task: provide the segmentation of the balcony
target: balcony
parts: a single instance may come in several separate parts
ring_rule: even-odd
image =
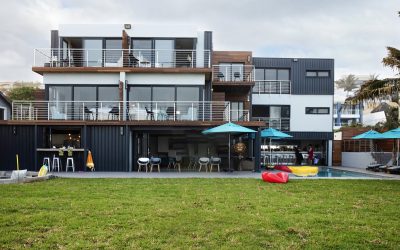
[[[290,118],[278,118],[260,117],[253,117],[252,120],[259,121],[265,121],[266,125],[266,127],[271,128],[273,128],[282,131],[290,131]]]
[[[197,50],[169,50],[137,49],[76,49],[57,49],[43,48],[41,49],[34,49],[34,58],[33,67],[69,68],[96,67],[108,68],[117,67],[140,68],[210,68],[210,50],[203,50],[200,52]]]
[[[77,121],[130,121],[231,121],[230,102],[199,101],[197,102],[173,101],[152,102],[132,101],[126,102],[126,105],[122,102],[101,101],[97,102],[93,101],[14,101],[12,104],[12,120],[64,121],[74,120]],[[248,113],[243,112],[241,117],[233,115],[238,121],[244,121],[248,120]]]
[[[240,83],[238,84],[249,83],[254,84],[254,66],[252,65],[213,65],[212,68],[213,80],[213,84],[231,84]]]
[[[256,81],[252,91],[253,94],[291,94],[291,81],[289,80],[263,80],[261,81]]]

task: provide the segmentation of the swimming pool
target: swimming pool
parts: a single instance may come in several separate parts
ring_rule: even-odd
[[[347,178],[345,177],[352,178],[389,178],[387,177],[379,176],[371,174],[367,174],[349,171],[336,169],[325,167],[319,167],[319,171],[317,176],[315,177],[325,177],[329,178],[330,177],[334,177],[338,178],[342,177]]]

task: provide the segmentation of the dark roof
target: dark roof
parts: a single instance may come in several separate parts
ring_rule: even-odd
[[[5,104],[6,102],[11,110],[11,105],[12,107],[11,102],[0,90],[0,99],[3,99],[5,102]]]

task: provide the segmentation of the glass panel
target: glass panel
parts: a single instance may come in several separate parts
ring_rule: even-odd
[[[156,67],[174,67],[175,63],[174,54],[174,40],[156,40],[155,43],[155,63]]]
[[[100,67],[102,66],[102,51],[103,47],[102,40],[84,40],[83,43],[84,53],[83,58],[85,59],[84,64],[85,66]]]
[[[49,89],[49,102],[50,100],[49,107],[49,118],[52,119],[62,119],[64,120],[70,118],[71,112],[72,91],[72,87],[70,86],[50,86]]]
[[[198,114],[202,106],[199,105],[198,101],[200,100],[199,87],[177,87],[177,109],[180,113],[180,117],[178,117],[178,119],[187,120],[197,120],[198,118]]]
[[[277,75],[276,69],[266,69],[265,72],[265,80],[277,80],[277,76],[276,73]]]
[[[167,119],[174,119],[174,115],[178,109],[178,108],[174,102],[175,100],[175,88],[173,87],[153,87],[153,109],[156,108],[155,113],[160,114],[160,118],[162,113],[163,114],[165,115]],[[156,105],[154,102],[157,102]]]
[[[107,108],[118,107],[119,105],[119,88],[116,86],[110,87],[112,86],[108,86],[104,87],[98,87],[98,101],[103,103],[99,103],[99,107],[103,107]]]
[[[198,87],[177,87],[177,101],[198,101],[200,100],[199,89]]]
[[[152,40],[132,40],[133,54],[136,59],[139,60],[139,66],[150,66],[152,59],[151,61],[152,55]]]
[[[270,109],[270,117],[273,118],[281,118],[281,107],[279,106],[271,106]]]
[[[255,69],[255,79],[256,81],[260,80],[262,80],[260,81],[265,80],[264,74],[265,70],[263,69]]]
[[[77,119],[81,119],[83,118],[83,114],[85,114],[85,119],[91,119],[95,118],[93,117],[96,112],[96,87],[74,87],[74,118]]]
[[[282,106],[281,109],[281,117],[284,118],[290,118],[290,106]]]
[[[317,72],[315,71],[307,71],[306,74],[307,77],[316,77],[317,76]]]
[[[319,77],[329,77],[329,71],[319,71],[318,74]]]
[[[256,118],[262,117],[264,118],[269,116],[269,106],[265,105],[252,105],[252,116]]]
[[[64,40],[63,39],[62,46],[62,58],[65,59],[63,60],[68,59],[68,43]]]
[[[278,72],[278,78],[276,79],[281,80],[287,80],[291,79],[289,77],[289,70],[287,69],[279,69]]]
[[[109,39],[105,41],[105,49],[106,47],[105,56],[106,66],[121,66],[123,65],[122,56],[122,39]]]
[[[151,100],[151,87],[130,87],[129,94],[129,101],[143,101],[150,102]]]

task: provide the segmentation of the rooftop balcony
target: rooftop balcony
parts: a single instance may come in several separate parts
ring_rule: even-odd
[[[249,121],[249,114],[248,110],[230,110],[230,102],[206,101],[189,102],[183,101],[162,101],[158,102],[134,101],[126,102],[125,106],[123,102],[100,101],[14,101],[12,104],[12,120],[43,121],[91,121],[95,122],[100,121],[190,121]]]
[[[226,85],[238,83],[238,84],[249,83],[252,85],[254,84],[254,66],[252,65],[228,65],[221,64],[219,65],[213,65],[212,67],[213,79],[213,84],[226,84]]]
[[[34,49],[34,58],[33,67],[60,68],[74,68],[93,67],[110,68],[114,67],[135,68],[210,68],[210,50],[204,50],[200,51],[198,50],[175,50],[133,49],[58,49],[43,48],[39,49]]]

